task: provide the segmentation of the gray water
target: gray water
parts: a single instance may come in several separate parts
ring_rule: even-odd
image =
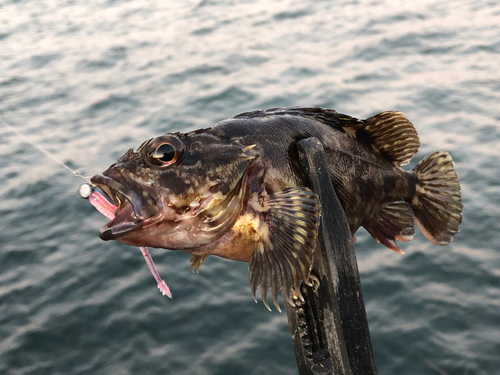
[[[380,374],[500,374],[500,4],[496,1],[463,0],[255,1],[213,0],[125,1],[13,1],[0,0],[0,117],[72,168],[83,168],[88,176],[102,171],[128,149],[139,146],[143,140],[168,131],[187,131],[206,126],[241,112],[278,106],[319,105],[361,118],[389,109],[403,110],[418,130],[423,146],[409,167],[431,152],[442,148],[452,153],[463,188],[464,220],[454,241],[445,247],[433,246],[419,232],[413,241],[403,244],[405,256],[389,251],[360,230],[356,248],[375,357]],[[161,296],[138,249],[98,239],[98,230],[107,220],[76,194],[82,181],[0,126],[0,374],[297,374],[286,314],[268,311],[250,297],[246,264],[210,257],[197,274],[191,273],[188,253],[151,249],[152,256],[173,292],[173,300]]]

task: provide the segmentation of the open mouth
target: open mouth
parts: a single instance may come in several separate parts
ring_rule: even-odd
[[[91,182],[100,188],[114,206],[116,206],[115,216],[111,221],[101,228],[99,235],[101,239],[106,241],[116,239],[136,230],[142,227],[144,220],[154,215],[157,211],[157,206],[145,203],[145,198],[139,186],[134,189],[128,187],[112,178],[102,175],[96,175],[91,178]],[[152,199],[147,193],[146,195],[150,203]]]

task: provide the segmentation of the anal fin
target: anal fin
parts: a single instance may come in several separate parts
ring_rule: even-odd
[[[393,202],[385,206],[378,212],[376,216],[364,223],[363,226],[376,241],[396,252],[403,254],[405,252],[399,248],[395,242],[397,240],[405,242],[412,240],[414,233],[414,225],[412,209],[410,207],[407,202],[401,201]]]
[[[294,293],[301,297],[299,286],[303,281],[310,284],[310,274],[316,242],[320,216],[319,200],[316,194],[309,189],[304,187],[298,188],[289,188],[264,198],[264,206],[267,210],[263,224],[257,234],[259,237],[249,262],[248,270],[252,296],[256,301],[255,292],[259,286],[261,290],[261,297],[266,307],[270,309],[266,301],[267,293],[271,288],[274,305],[281,311],[277,300],[280,289],[286,302],[294,305],[292,297]]]

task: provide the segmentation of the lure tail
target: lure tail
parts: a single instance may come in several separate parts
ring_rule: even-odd
[[[103,195],[98,192],[95,192],[90,184],[84,184],[80,187],[79,191],[82,198],[89,199],[90,203],[102,214],[111,220],[115,217],[115,212],[117,207],[107,200]],[[171,292],[165,281],[161,278],[148,250],[146,247],[140,247],[141,253],[142,253],[153,276],[157,282],[158,287],[162,293],[162,295],[166,295],[167,297],[172,298]]]
[[[442,151],[438,151],[426,157],[418,163],[414,170],[417,176],[416,193],[412,200],[408,202],[412,208],[415,221],[422,232],[431,242],[439,245],[443,245],[452,241],[454,235],[459,231],[458,226],[462,220],[462,214],[463,206],[461,200],[461,191],[458,179],[451,156],[446,152]]]

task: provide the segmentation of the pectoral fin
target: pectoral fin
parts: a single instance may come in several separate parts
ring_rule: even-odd
[[[257,239],[255,248],[249,262],[249,278],[252,295],[256,301],[255,293],[257,288],[261,287],[261,297],[266,307],[270,309],[266,300],[267,292],[271,288],[273,301],[278,310],[281,311],[277,299],[279,290],[282,290],[284,299],[293,306],[293,293],[302,298],[299,288],[302,281],[311,284],[309,280],[319,223],[320,215],[319,201],[317,195],[309,189],[304,187],[298,188],[288,188],[280,192],[264,198],[265,218],[263,224],[257,233]]]

